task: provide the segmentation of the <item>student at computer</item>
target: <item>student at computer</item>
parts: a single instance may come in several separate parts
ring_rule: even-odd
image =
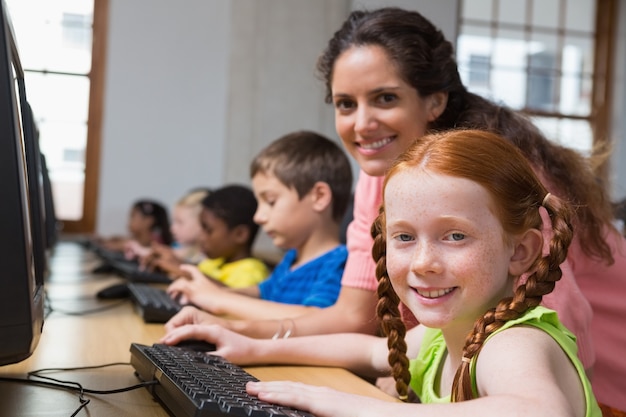
[[[340,241],[340,224],[351,198],[352,177],[350,162],[341,148],[333,141],[316,133],[308,131],[298,131],[286,135],[274,141],[260,152],[251,163],[251,179],[258,206],[254,219],[272,239],[276,246],[287,251],[267,280],[257,285],[234,289],[226,289],[199,277],[188,280],[178,280],[168,288],[172,295],[183,294],[192,304],[216,315],[234,318],[282,318],[300,315],[312,308],[327,307],[335,302],[341,287],[341,279],[347,256],[347,249]],[[288,325],[277,332],[277,336],[287,334],[290,330]]]
[[[171,230],[174,237],[173,252],[174,258],[182,263],[196,264],[205,259],[206,257],[202,250],[201,242],[203,233],[200,218],[202,210],[202,200],[207,197],[210,192],[209,190],[194,190],[182,197],[175,205],[173,209]]]
[[[183,196],[177,201],[172,210],[172,220],[170,229],[174,240],[172,245],[154,243],[148,248],[142,246],[135,242],[132,242],[124,248],[129,258],[138,258],[141,267],[147,270],[159,270],[169,272],[177,271],[182,263],[197,264],[206,258],[202,250],[201,240],[203,231],[200,221],[200,216],[202,209],[202,200],[211,192],[207,189],[194,189]]]
[[[458,130],[425,136],[407,149],[390,168],[383,185],[383,207],[372,228],[379,300],[377,312],[386,338],[354,333],[307,336],[274,340],[248,338],[218,326],[187,325],[172,331],[161,341],[172,345],[185,338],[202,339],[217,344],[215,353],[241,365],[274,363],[345,367],[363,376],[394,375],[400,399],[408,401],[410,389],[422,404],[391,402],[336,391],[328,388],[284,381],[247,383],[247,392],[269,402],[298,408],[320,417],[365,415],[380,416],[522,416],[601,417],[601,412],[578,354],[574,335],[560,322],[556,312],[540,305],[543,296],[551,292],[562,276],[561,267],[573,236],[573,209],[564,201],[548,192],[524,157],[511,143],[496,134],[474,130]],[[408,307],[421,324],[408,331],[400,316],[398,302]]]
[[[206,280],[207,277],[219,285],[236,288],[258,284],[267,278],[269,271],[265,263],[252,255],[252,247],[258,232],[259,227],[254,221],[254,215],[257,208],[257,202],[253,192],[249,187],[241,185],[227,185],[210,192],[202,201],[202,209],[200,215],[200,223],[202,227],[202,234],[201,243],[203,254],[207,257],[196,265],[180,265],[185,272],[186,279],[192,276]],[[180,302],[186,303],[187,299],[183,297]]]
[[[169,215],[165,206],[157,201],[148,199],[142,199],[134,202],[129,212],[129,216],[127,226],[128,232],[128,236],[96,237],[92,243],[108,250],[122,252],[133,242],[140,247],[145,248],[150,248],[153,243],[172,245],[173,239],[170,229]]]

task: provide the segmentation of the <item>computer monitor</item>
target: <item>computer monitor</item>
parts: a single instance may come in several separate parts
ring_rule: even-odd
[[[30,356],[36,347],[43,329],[44,309],[44,280],[47,267],[46,258],[43,197],[41,175],[41,166],[38,146],[33,137],[33,120],[27,101],[23,70],[7,7],[4,0],[0,0],[0,195],[2,199],[0,206],[0,365],[18,362]]]

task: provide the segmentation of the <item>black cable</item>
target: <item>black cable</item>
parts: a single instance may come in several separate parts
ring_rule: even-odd
[[[122,362],[116,362],[114,363],[82,367],[62,368],[44,368],[33,371],[27,373],[27,378],[0,377],[0,382],[10,382],[28,384],[67,390],[75,392],[78,392],[79,405],[77,409],[72,413],[70,417],[74,417],[89,404],[90,400],[85,398],[84,394],[92,394],[103,395],[120,393],[158,384],[156,380],[143,382],[131,386],[108,390],[98,390],[86,388],[78,382],[72,381],[67,381],[43,375],[47,373],[67,371],[77,371],[102,368],[116,366],[130,366],[130,363]]]
[[[116,389],[106,390],[96,390],[82,387],[80,383],[73,381],[65,381],[50,377],[40,376],[35,376],[43,379],[53,381],[53,382],[42,381],[31,379],[7,377],[0,377],[0,382],[10,382],[46,386],[48,387],[66,389],[72,391],[78,391],[83,393],[101,395],[115,394],[130,391],[144,387],[158,384],[157,380],[143,382],[130,386]]]

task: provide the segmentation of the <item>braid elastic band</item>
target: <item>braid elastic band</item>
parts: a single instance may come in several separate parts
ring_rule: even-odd
[[[543,238],[542,257],[548,256],[550,252],[550,242],[552,238],[554,233],[553,229],[553,225],[549,214],[547,210],[544,206],[540,206],[538,210],[541,217],[542,223],[542,228],[541,230]],[[548,193],[546,197],[550,195]]]
[[[462,362],[464,362],[470,364],[471,362],[471,358],[464,356],[462,358]]]
[[[406,395],[399,395],[399,397],[398,397],[401,401],[406,402],[408,399],[408,395],[404,394]]]
[[[548,192],[545,196],[542,201],[542,204],[541,205],[545,207],[546,203],[548,199],[551,195],[552,194]]]

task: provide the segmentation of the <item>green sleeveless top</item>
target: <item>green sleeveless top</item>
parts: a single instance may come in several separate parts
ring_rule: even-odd
[[[486,342],[494,335],[508,328],[519,324],[534,326],[548,333],[561,347],[568,356],[575,367],[583,384],[586,403],[586,417],[601,417],[601,412],[582,364],[576,355],[577,351],[575,336],[559,322],[556,312],[541,306],[538,306],[526,312],[522,317],[510,321],[487,338]],[[411,360],[410,365],[411,381],[410,386],[420,399],[422,403],[449,403],[451,400],[450,396],[440,397],[436,392],[436,382],[438,372],[441,368],[446,351],[446,346],[441,330],[428,328],[425,332],[419,353],[416,359]],[[472,381],[472,387],[476,397],[477,391],[475,376],[476,357],[471,359],[470,370]]]

